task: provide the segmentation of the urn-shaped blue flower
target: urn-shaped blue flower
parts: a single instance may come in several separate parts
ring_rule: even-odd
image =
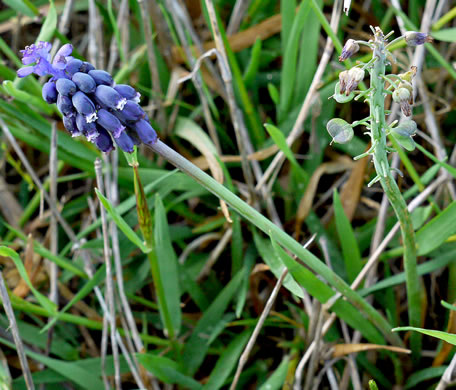
[[[52,60],[50,53],[52,47],[50,43],[43,41],[26,47],[22,52],[23,56],[22,62],[25,66],[17,71],[18,77],[24,77],[33,73],[39,76],[52,75],[51,79],[43,85],[42,95],[44,100],[50,104],[56,103],[59,110],[63,117],[63,125],[73,137],[83,135],[89,141],[94,143],[98,149],[104,152],[110,152],[114,147],[114,143],[122,150],[129,153],[133,152],[135,143],[154,144],[157,140],[157,134],[150,124],[146,115],[139,105],[140,94],[132,87],[125,84],[115,85],[113,78],[107,71],[95,69],[92,64],[82,61],[71,56],[73,48],[71,44],[62,45]]]

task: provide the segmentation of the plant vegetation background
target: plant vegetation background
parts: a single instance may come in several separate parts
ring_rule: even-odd
[[[454,379],[456,273],[455,102],[456,9],[449,2],[428,0],[351,2],[314,0],[241,0],[79,1],[5,0],[0,9],[0,124],[2,136],[0,190],[1,271],[10,297],[2,289],[2,304],[10,302],[17,324],[0,312],[0,388],[32,388],[30,382],[48,389],[150,388],[213,389],[362,389],[374,378],[379,388],[446,388]],[[142,102],[161,140],[206,171],[303,245],[316,235],[307,248],[328,267],[316,275],[289,250],[258,230],[262,221],[248,222],[184,173],[179,172],[148,149],[139,148],[139,170],[154,223],[155,249],[163,290],[155,290],[149,262],[132,230],[138,230],[132,170],[121,152],[103,156],[88,142],[70,137],[64,130],[57,109],[41,100],[41,79],[16,79],[16,71],[21,65],[19,50],[38,40],[74,44],[74,55],[112,73],[117,83],[129,83],[142,93]],[[391,154],[392,164],[404,173],[397,180],[411,211],[417,239],[423,333],[421,349],[408,353],[410,331],[386,334],[372,316],[353,304],[353,296],[372,306],[392,328],[409,325],[401,242],[394,215],[379,185],[365,186],[376,175],[369,159],[352,160],[369,148],[367,137],[358,131],[350,144],[331,146],[325,123],[337,116],[353,122],[369,115],[362,102],[340,105],[330,98],[344,64],[336,61],[347,38],[370,40],[370,24],[399,35],[408,30],[430,32],[436,41],[422,50],[395,45],[392,73],[402,73],[417,63],[423,65],[413,84],[417,93],[413,117],[420,129],[414,140],[423,148]],[[358,292],[347,300],[340,298],[330,281],[332,269]],[[105,192],[110,219],[104,223],[94,186]],[[167,306],[171,322],[165,331],[158,305]],[[94,160],[102,158],[102,186],[96,183]],[[369,61],[369,53],[362,48],[350,61]],[[401,115],[387,96],[391,120]],[[106,257],[113,260],[113,279],[106,275]],[[116,305],[115,319],[106,313],[111,299]],[[104,244],[102,232],[109,233],[110,242]],[[27,367],[17,358],[26,355]],[[17,330],[21,343],[11,337]]]

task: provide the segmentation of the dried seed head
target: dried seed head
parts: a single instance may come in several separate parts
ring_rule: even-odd
[[[332,138],[332,142],[343,144],[350,142],[354,135],[354,132],[352,127],[349,123],[342,119],[338,118],[335,118],[330,120],[327,124],[327,130],[333,139]]]
[[[342,52],[339,58],[339,61],[344,61],[349,58],[354,54],[359,51],[359,47],[358,43],[354,40],[352,39],[348,39],[343,48]]]

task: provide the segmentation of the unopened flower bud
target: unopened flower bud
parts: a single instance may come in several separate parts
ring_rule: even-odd
[[[85,73],[81,72],[77,72],[72,76],[72,80],[81,91],[85,93],[92,93],[94,92],[96,88],[96,84],[94,79],[89,75]]]
[[[338,118],[335,118],[330,120],[327,124],[327,130],[333,139],[332,138],[332,142],[343,144],[350,142],[354,135],[354,132],[352,127],[349,123],[342,119]]]
[[[98,132],[97,127],[95,122],[93,122],[87,123],[86,118],[82,115],[78,113],[76,116],[76,123],[78,130],[84,134],[88,141],[92,141],[98,136]]]
[[[46,82],[43,86],[42,92],[42,96],[45,101],[50,104],[56,103],[58,95],[58,94],[55,83],[50,81]]]
[[[82,135],[82,134],[79,130],[76,123],[76,118],[74,114],[69,114],[71,115],[64,115],[63,118],[63,122],[64,126],[70,133],[72,137],[76,137]]]
[[[144,144],[153,145],[157,140],[157,134],[148,121],[144,120],[139,120],[132,125],[131,128],[135,130],[136,133],[140,139]]]
[[[104,109],[100,109],[98,112],[97,124],[101,126],[107,130],[112,133],[114,138],[118,138],[125,128],[117,118],[112,114],[108,111]]]
[[[123,97],[129,100],[133,100],[134,102],[139,103],[141,94],[134,89],[134,88],[129,85],[123,84],[119,84],[113,87],[113,88]]]
[[[138,104],[131,100],[127,100],[124,107],[121,111],[117,110],[113,110],[113,114],[117,116],[119,120],[126,123],[131,122],[135,122],[145,118],[145,113],[142,109]]]
[[[88,73],[95,81],[97,85],[104,85],[111,86],[113,85],[113,81],[112,77],[108,72],[101,70],[97,70],[93,69],[95,70],[90,70]]]
[[[340,88],[340,92],[341,94],[345,93],[347,84],[349,80],[349,71],[347,70],[340,72],[339,77]]]
[[[354,40],[352,39],[348,39],[343,48],[342,52],[339,58],[339,61],[344,61],[349,58],[354,54],[359,51],[359,47],[358,43]]]
[[[94,104],[87,95],[80,91],[78,91],[73,95],[72,100],[73,105],[80,114],[85,116],[86,121],[89,123],[95,121],[97,118],[97,114],[96,109]]]
[[[57,106],[58,110],[63,114],[61,115],[69,115],[73,113],[74,113],[74,107],[72,101],[72,99],[67,96],[66,96],[59,94],[57,98]]]
[[[105,107],[110,108],[116,110],[122,110],[126,104],[127,100],[120,95],[116,90],[109,86],[105,85],[98,85],[95,92],[95,96],[98,102]]]
[[[60,95],[69,96],[73,95],[77,91],[77,87],[75,83],[72,81],[68,79],[64,78],[61,78],[56,81],[56,88]]]
[[[97,137],[93,141],[99,150],[106,153],[111,151],[114,148],[112,139],[108,132],[104,129],[101,127],[97,126],[98,133],[99,133]]]
[[[116,143],[120,148],[121,149],[126,152],[131,153],[134,151],[134,143],[132,139],[130,138],[126,132],[122,132],[119,136],[120,137],[114,138],[114,139]]]
[[[83,61],[80,71],[86,73],[91,72],[89,71],[95,70],[95,68],[91,63]]]
[[[427,42],[432,42],[433,38],[428,34],[419,32],[409,31],[405,33],[405,40],[408,46],[414,46],[421,45]]]
[[[67,74],[71,77],[72,76],[77,72],[79,72],[81,68],[83,63],[81,60],[74,58],[70,60],[67,63],[65,70]]]

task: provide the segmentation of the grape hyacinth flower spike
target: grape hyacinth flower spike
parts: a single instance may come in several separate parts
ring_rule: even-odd
[[[22,62],[25,66],[16,71],[19,77],[25,77],[33,73],[39,76],[53,76],[43,86],[42,95],[44,100],[50,104],[57,103],[57,107],[63,116],[63,124],[70,134],[74,137],[82,135],[104,153],[112,150],[115,144],[125,152],[130,153],[134,151],[133,145],[141,143],[152,145],[157,141],[157,134],[150,124],[146,115],[139,105],[140,94],[131,86],[123,84],[116,86],[112,77],[107,71],[97,69],[91,64],[72,57],[73,48],[71,44],[65,44],[58,50],[53,59],[50,53],[52,46],[49,42],[40,41],[27,47],[20,51],[23,55]]]

